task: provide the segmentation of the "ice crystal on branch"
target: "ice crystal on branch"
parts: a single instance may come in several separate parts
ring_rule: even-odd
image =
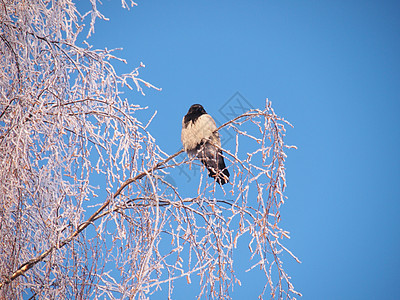
[[[186,183],[176,177],[176,185],[165,179],[181,168],[188,168],[199,163],[188,159],[181,150],[172,155],[165,154],[147,130],[148,120],[142,124],[136,117],[141,107],[121,98],[121,91],[124,86],[142,93],[144,87],[157,88],[139,77],[139,67],[125,75],[118,75],[112,64],[118,58],[113,51],[93,49],[88,43],[77,43],[85,24],[89,23],[88,35],[93,34],[96,17],[106,19],[98,10],[96,0],[91,0],[91,11],[82,15],[71,1],[31,1],[1,1],[0,6],[0,250],[0,298],[21,299],[27,296],[42,299],[96,299],[100,297],[146,299],[163,287],[171,297],[177,280],[181,278],[191,284],[199,277],[199,297],[228,298],[232,285],[240,282],[233,267],[234,250],[244,234],[250,236],[249,248],[254,265],[264,270],[266,287],[272,298],[292,298],[296,294],[279,258],[282,250],[293,256],[282,244],[282,238],[289,234],[279,227],[280,208],[285,198],[283,194],[286,185],[284,163],[288,146],[283,141],[287,122],[276,115],[268,101],[264,109],[252,109],[233,118],[219,127],[235,137],[235,150],[223,149],[233,181],[221,191],[215,183],[201,176],[198,185],[193,185],[192,194],[183,196],[180,187]],[[243,144],[252,151],[243,151]]]

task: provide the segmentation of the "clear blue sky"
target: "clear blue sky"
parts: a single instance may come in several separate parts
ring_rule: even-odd
[[[129,11],[122,10],[118,1],[106,1],[99,8],[111,21],[96,23],[96,34],[88,40],[97,48],[124,48],[118,55],[128,60],[128,65],[116,64],[119,73],[129,72],[142,61],[147,67],[141,71],[141,77],[162,88],[161,92],[147,90],[145,98],[133,92],[126,95],[131,101],[158,111],[150,130],[165,151],[173,154],[180,146],[181,119],[191,104],[200,102],[210,114],[222,119],[219,109],[237,90],[252,106],[262,108],[267,97],[271,100],[276,112],[296,126],[288,131],[287,142],[298,146],[298,150],[290,150],[287,162],[288,198],[282,210],[282,226],[291,233],[292,239],[285,244],[303,261],[300,265],[289,259],[285,260],[286,271],[290,274],[296,289],[304,295],[303,299],[399,299],[400,295],[400,161],[399,157],[400,118],[400,1],[217,1],[138,1],[138,6]],[[243,286],[232,294],[235,299],[255,299],[263,285],[257,275],[246,274]],[[174,299],[186,299],[177,286]],[[78,8],[88,7],[80,0]],[[188,288],[185,280],[181,290]],[[168,137],[164,131],[172,132]]]

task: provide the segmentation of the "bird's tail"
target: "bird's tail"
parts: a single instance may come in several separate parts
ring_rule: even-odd
[[[230,177],[229,171],[225,168],[221,170],[221,169],[214,170],[214,169],[207,166],[209,176],[215,178],[220,185],[227,184],[225,183],[229,182],[229,175]],[[220,156],[222,160],[224,159],[222,158],[224,157]]]

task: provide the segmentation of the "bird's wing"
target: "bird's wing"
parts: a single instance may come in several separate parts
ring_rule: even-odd
[[[219,184],[224,184],[228,182],[230,174],[227,169],[222,155],[222,151],[218,149],[213,145],[207,142],[202,145],[197,153],[197,156],[201,162],[205,165],[208,171],[209,176],[216,178]]]

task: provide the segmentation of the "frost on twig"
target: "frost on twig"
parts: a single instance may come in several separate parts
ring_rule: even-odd
[[[264,108],[249,111],[220,126],[235,136],[235,146],[223,150],[232,181],[221,189],[212,180],[202,177],[189,194],[182,195],[183,179],[174,184],[167,180],[166,174],[177,174],[180,167],[188,168],[198,162],[188,159],[182,150],[172,155],[165,154],[148,131],[148,121],[140,122],[136,116],[141,107],[121,98],[122,86],[144,93],[142,87],[158,88],[139,78],[139,67],[126,75],[117,75],[111,62],[117,58],[110,50],[95,50],[87,44],[83,48],[75,44],[83,27],[82,16],[70,1],[58,1],[51,4],[39,0],[6,2],[0,3],[0,191],[0,298],[21,299],[27,295],[41,299],[66,298],[129,298],[146,299],[161,289],[171,297],[177,280],[183,279],[192,286],[198,277],[198,298],[228,298],[233,284],[240,283],[233,266],[235,248],[244,234],[250,237],[249,249],[252,260],[249,268],[261,268],[265,275],[265,288],[260,293],[262,297],[293,298],[298,295],[282,265],[281,253],[286,253],[298,260],[283,244],[289,233],[279,227],[280,207],[284,202],[286,150],[291,147],[284,143],[286,121],[275,114],[268,100]],[[98,12],[95,0],[91,0],[92,8],[89,34],[93,33],[95,19],[103,16]]]

